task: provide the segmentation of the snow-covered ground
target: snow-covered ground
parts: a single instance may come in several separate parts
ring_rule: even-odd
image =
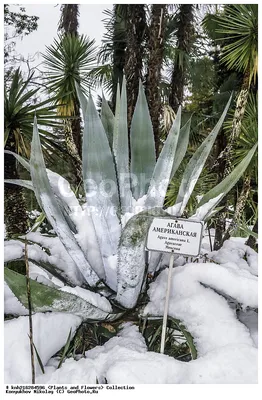
[[[33,317],[34,343],[46,370],[43,375],[36,359],[36,383],[53,383],[92,384],[105,382],[123,384],[153,384],[240,383],[257,383],[257,312],[257,255],[240,240],[233,239],[225,243],[222,249],[208,253],[208,258],[214,262],[178,264],[173,270],[169,311],[169,315],[181,320],[193,337],[198,355],[198,359],[188,362],[182,362],[166,355],[148,351],[143,337],[135,324],[125,323],[120,332],[104,344],[86,352],[85,357],[78,360],[68,358],[58,370],[58,360],[51,357],[65,345],[70,329],[74,333],[82,321],[80,317],[64,313],[36,313]],[[15,298],[9,288],[5,285],[5,312],[20,315],[19,317],[5,322],[5,383],[26,384],[30,383],[31,375],[27,312]],[[148,294],[150,299],[143,311],[144,315],[162,316],[166,293],[167,271],[165,268],[150,286]],[[39,280],[39,269],[32,269],[31,278]],[[243,308],[237,311],[232,305],[233,300]],[[79,294],[85,298],[84,289],[74,289]],[[95,302],[102,301],[96,294]],[[42,277],[50,281],[49,275]]]

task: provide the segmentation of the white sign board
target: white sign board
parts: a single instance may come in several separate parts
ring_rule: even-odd
[[[199,255],[201,242],[202,239],[203,223],[195,221],[190,221],[186,219],[154,218],[154,219],[148,231],[147,241],[146,246],[147,250],[172,253],[184,255],[195,256]]]

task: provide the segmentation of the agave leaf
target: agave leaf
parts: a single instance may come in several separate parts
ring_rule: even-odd
[[[32,306],[34,312],[47,312],[47,311],[71,313],[79,316],[85,320],[103,320],[109,317],[108,311],[103,310],[95,306],[91,303],[74,294],[59,290],[42,284],[30,279],[31,298]],[[10,289],[17,298],[23,305],[24,307],[28,308],[28,302],[26,284],[26,277],[7,268],[5,268],[4,274],[4,278]]]
[[[119,201],[117,181],[115,167],[113,158],[104,128],[97,112],[91,96],[90,97],[85,118],[85,126],[83,136],[83,178],[87,201],[93,219],[97,234],[98,241],[103,252],[102,255],[105,258],[110,256],[116,254],[120,233],[120,223],[116,213],[119,208]],[[106,186],[107,184],[110,185],[109,192]]]
[[[4,179],[4,182],[7,183],[16,185],[24,187],[30,190],[34,190],[32,183],[30,180],[14,179]]]
[[[178,138],[177,146],[171,175],[171,179],[173,177],[180,165],[186,153],[188,145],[190,132],[191,120],[192,118],[190,117],[180,130],[180,132]]]
[[[19,155],[13,152],[8,150],[4,150],[4,153],[12,155],[18,160],[21,165],[23,165],[30,173],[30,163],[25,159]]]
[[[190,160],[186,167],[183,175],[175,205],[179,205],[176,215],[178,216],[182,215],[183,212],[192,193],[196,183],[201,173],[207,158],[210,152],[224,120],[231,102],[232,94],[218,122],[212,131],[196,151]]]
[[[248,153],[246,156],[234,169],[225,179],[203,196],[200,202],[195,214],[192,218],[200,220],[204,220],[217,205],[221,200],[233,187],[244,173],[255,153],[257,148],[257,143]]]
[[[88,103],[86,98],[82,91],[82,90],[79,84],[75,81],[75,85],[77,94],[80,104],[83,114],[84,116],[86,111]]]
[[[105,130],[111,150],[112,150],[113,142],[113,138],[114,122],[115,118],[114,115],[107,102],[105,99],[104,95],[102,92],[102,97],[101,116],[101,120]]]
[[[30,171],[33,185],[35,190],[35,194],[39,204],[45,213],[46,216],[70,256],[75,263],[76,267],[80,270],[86,281],[91,286],[95,286],[99,280],[98,276],[87,261],[72,232],[68,225],[51,188],[48,178],[43,157],[40,140],[37,127],[37,122],[35,117],[31,148]]]
[[[131,308],[135,306],[137,300],[140,293],[145,272],[145,245],[148,228],[151,224],[154,217],[169,215],[159,208],[156,208],[149,211],[144,211],[132,217],[127,223],[122,232],[121,238],[118,251],[117,280],[117,293],[116,300],[123,306],[127,308]]]
[[[153,174],[148,192],[147,198],[145,204],[146,207],[162,207],[164,203],[165,198],[168,185],[172,176],[172,172],[173,168],[174,160],[177,154],[177,146],[180,129],[181,119],[181,107],[179,107],[177,114],[168,136],[161,152],[157,161]]]
[[[113,149],[116,165],[117,175],[119,187],[121,210],[124,215],[127,211],[131,212],[132,200],[132,196],[130,184],[129,161],[128,129],[127,122],[127,105],[126,84],[124,76],[123,78],[122,91],[120,96],[119,83],[118,87],[116,103],[116,111],[114,128],[113,145]]]
[[[63,201],[63,196],[61,196],[60,192],[58,187],[51,184],[51,186],[55,195],[58,193],[61,197],[56,196],[56,199],[63,214],[72,232],[77,233],[77,230],[75,225],[69,215],[70,211],[68,207],[66,202]],[[4,182],[21,186],[34,191],[34,187],[33,186],[32,181],[27,180],[15,179],[5,179]],[[42,221],[37,225],[39,226]]]
[[[156,161],[155,148],[153,129],[148,107],[146,98],[141,81],[139,82],[139,92],[131,124],[130,133],[131,159],[131,164],[130,169],[132,178],[139,180],[138,181],[136,186],[134,181],[132,187],[133,196],[137,200],[146,194],[148,190],[150,181],[154,170]]]
[[[46,257],[46,253],[40,247],[38,252],[33,251],[32,253],[29,249],[29,253],[28,260],[39,267],[47,272],[50,277],[54,276],[66,285],[70,286],[75,285],[83,285],[83,279],[81,279],[76,276],[75,277],[71,276],[69,277],[66,272],[60,269],[54,264],[48,261],[53,258]],[[4,263],[7,264],[10,262],[17,262],[25,259],[24,250],[22,256],[18,256],[15,252],[13,256],[5,257]],[[27,240],[28,243],[36,244],[40,246],[37,242],[34,242]],[[18,242],[23,242],[26,240],[19,238]],[[41,250],[43,254],[43,258],[41,255]],[[30,250],[30,245],[28,247]]]

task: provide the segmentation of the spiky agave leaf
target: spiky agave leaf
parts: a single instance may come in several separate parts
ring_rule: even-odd
[[[113,141],[114,121],[115,119],[114,115],[107,102],[105,98],[103,93],[102,92],[102,97],[101,116],[101,120],[108,138],[109,144],[112,151]]]
[[[30,168],[32,182],[35,190],[35,194],[39,204],[44,211],[48,220],[53,227],[68,253],[74,262],[76,266],[80,271],[90,286],[95,286],[99,280],[99,278],[86,259],[73,234],[69,227],[63,214],[57,202],[49,182],[43,157],[37,126],[37,122],[35,118],[31,149]]]
[[[56,173],[48,169],[46,169],[47,174],[50,185],[62,213],[69,227],[73,233],[77,234],[76,239],[82,249],[85,253],[86,258],[93,268],[98,274],[101,279],[105,279],[103,263],[92,218],[87,212],[84,213],[74,193],[70,188],[68,181],[63,177]],[[30,172],[30,163],[24,158],[10,151],[4,151],[12,155]],[[85,226],[84,224],[85,231],[88,231],[88,238],[84,241],[79,240],[79,231],[83,232],[83,226],[82,221],[79,221],[79,215],[85,218]],[[34,188],[31,181],[26,181],[27,188],[34,190]],[[19,179],[16,182],[12,181],[12,183],[20,185],[21,183]],[[92,250],[91,250],[86,247],[91,244]]]
[[[199,177],[216,138],[223,123],[232,99],[232,94],[218,122],[212,131],[196,151],[190,160],[184,172],[175,204],[176,216],[181,216],[184,210],[191,195],[195,185]]]
[[[171,179],[174,176],[180,165],[186,153],[189,141],[189,137],[191,124],[191,117],[190,117],[180,130],[178,138],[177,146],[171,175]]]
[[[146,98],[141,81],[139,82],[139,91],[136,105],[131,123],[130,132],[131,160],[130,172],[132,177],[137,180],[137,184],[134,183],[132,188],[133,196],[137,200],[148,192],[149,185],[155,166],[156,161],[155,146],[152,123],[150,116]]]
[[[160,208],[156,208],[148,211],[144,211],[132,217],[127,223],[122,232],[121,238],[118,251],[117,280],[117,293],[116,300],[123,306],[127,308],[131,308],[135,306],[142,287],[145,271],[145,247],[147,232],[151,224],[154,217],[159,216],[165,216],[169,215]]]
[[[195,214],[192,218],[200,220],[205,220],[205,218],[209,216],[212,211],[218,204],[221,200],[233,187],[237,182],[243,175],[245,171],[252,159],[255,153],[257,148],[257,144],[255,144],[252,149],[251,149],[243,160],[234,169],[225,179],[203,196],[200,202]]]
[[[16,185],[24,187],[30,190],[34,190],[32,183],[30,180],[14,179],[4,179],[4,182],[7,183]]]
[[[113,140],[113,150],[116,166],[119,190],[121,209],[122,214],[125,214],[127,212],[131,212],[132,202],[132,196],[130,183],[129,162],[128,128],[127,123],[127,106],[126,85],[125,78],[123,78],[121,96],[120,93],[119,83],[117,89],[116,108],[114,129]]]
[[[84,117],[85,124],[83,136],[83,178],[87,202],[96,230],[98,239],[104,260],[113,254],[116,254],[120,233],[120,222],[116,212],[119,210],[119,198],[116,174],[114,162],[107,137],[104,128],[94,104],[92,97],[90,96],[86,113]]]
[[[47,272],[50,277],[54,276],[66,285],[70,286],[74,285],[83,285],[85,281],[80,271],[76,269],[73,273],[68,273],[68,270],[63,270],[53,263],[56,262],[56,257],[53,257],[54,254],[51,254],[49,249],[37,240],[32,240],[27,238],[19,237],[17,241],[13,239],[5,241],[4,252],[4,261],[6,265],[6,263],[22,261],[25,259],[25,248],[24,246],[25,240],[28,244],[28,261],[31,262],[43,270]],[[8,250],[8,246],[12,246],[12,251]]]
[[[178,140],[180,132],[181,114],[181,107],[179,107],[175,120],[172,126],[168,136],[157,161],[153,174],[148,192],[147,197],[145,204],[146,207],[163,207],[167,189],[171,178],[172,178],[172,173],[174,162],[177,152],[176,153],[177,148]]]
[[[59,290],[42,284],[30,279],[30,287],[32,307],[34,312],[46,312],[48,311],[72,313],[79,316],[84,320],[101,320],[110,319],[112,309],[110,303],[105,298],[102,300],[108,304],[107,310],[101,309],[90,302],[74,294]],[[4,276],[5,281],[11,290],[24,307],[28,308],[28,301],[26,285],[26,277],[5,267]],[[92,292],[90,292],[90,293],[92,297]]]

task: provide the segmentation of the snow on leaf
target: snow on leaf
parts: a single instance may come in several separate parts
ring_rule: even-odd
[[[183,212],[192,193],[196,183],[201,173],[205,163],[225,118],[232,99],[232,94],[218,122],[212,131],[207,137],[196,151],[190,160],[186,167],[184,172],[175,204],[181,203],[180,209],[177,215],[178,216],[182,215]]]
[[[97,305],[92,304],[92,293],[89,297],[89,301],[77,295],[64,291],[49,287],[30,279],[31,298],[33,310],[35,312],[45,312],[47,311],[71,313],[81,317],[84,320],[102,320],[110,318],[110,312],[108,312],[108,308],[105,310],[96,306]],[[28,302],[26,284],[26,277],[7,268],[5,268],[4,278],[9,287],[14,294],[23,305],[24,307],[28,308]]]
[[[39,137],[36,118],[35,117],[31,149],[30,168],[32,182],[34,187],[36,197],[40,206],[41,206],[44,211],[47,218],[60,239],[69,255],[75,263],[76,267],[79,269],[89,285],[94,286],[99,280],[99,278],[86,259],[73,234],[60,208],[50,185],[46,170]]]
[[[127,223],[122,233],[118,251],[117,282],[117,295],[116,300],[123,306],[127,308],[131,308],[136,304],[143,282],[145,271],[145,246],[147,233],[148,229],[151,224],[154,217],[167,215],[162,209],[156,208],[149,211],[142,212],[132,217]]]

